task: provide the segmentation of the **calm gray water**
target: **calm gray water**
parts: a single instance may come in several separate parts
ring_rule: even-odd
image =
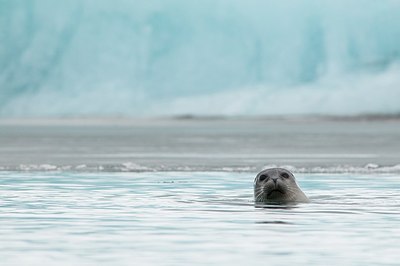
[[[254,173],[210,172],[158,172],[122,173],[16,172],[0,172],[0,249],[1,265],[233,265],[323,265],[331,261],[336,265],[398,265],[400,258],[399,248],[400,238],[400,205],[399,174],[350,175],[346,174],[297,174],[298,181],[313,203],[291,206],[273,206],[257,207],[253,205],[252,190]]]
[[[344,166],[346,172],[352,167],[361,168],[371,163],[381,166],[400,166],[400,118],[375,120],[355,119],[336,119],[305,117],[289,118],[204,119],[144,119],[140,120],[120,119],[36,120],[0,120],[0,170],[39,170],[136,171],[227,171],[258,171],[266,165],[274,164],[295,166],[297,168],[304,168],[304,172],[320,172],[320,168],[335,168],[328,171],[338,172]]]

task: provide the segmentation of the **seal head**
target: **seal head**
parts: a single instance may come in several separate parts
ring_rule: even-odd
[[[256,203],[287,203],[306,202],[310,201],[300,188],[297,183],[293,174],[289,171],[285,169],[281,168],[269,168],[271,169],[266,169],[258,173],[254,181],[254,197]]]

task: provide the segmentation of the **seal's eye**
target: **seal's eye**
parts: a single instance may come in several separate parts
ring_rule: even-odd
[[[262,181],[266,180],[268,176],[266,175],[261,175],[259,178],[260,181]]]
[[[286,178],[286,179],[289,178],[289,174],[284,172],[285,173],[281,173],[281,177]]]

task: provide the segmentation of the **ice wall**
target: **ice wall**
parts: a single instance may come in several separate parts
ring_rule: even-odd
[[[129,1],[125,0],[72,0],[64,1],[42,0],[0,0],[0,115],[4,117],[13,116],[40,116],[125,115],[129,116],[187,114],[218,114],[227,115],[311,113],[323,114],[400,113],[400,1],[388,0],[326,1],[204,0],[200,1],[168,0]]]

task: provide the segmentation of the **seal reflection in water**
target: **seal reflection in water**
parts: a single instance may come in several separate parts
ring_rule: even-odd
[[[254,181],[254,197],[256,203],[289,203],[306,202],[310,201],[300,188],[296,182],[294,175],[289,171],[285,169],[281,168],[272,168],[270,169],[266,169],[260,172],[256,177]]]

